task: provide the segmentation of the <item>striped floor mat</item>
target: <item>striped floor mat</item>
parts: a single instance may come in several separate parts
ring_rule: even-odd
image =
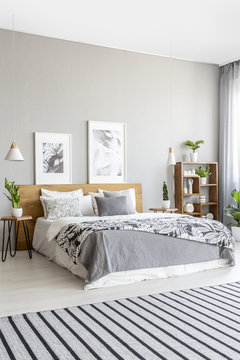
[[[60,359],[64,360],[77,359],[87,360],[98,359],[108,360],[115,359],[127,360],[141,359],[152,360],[156,359],[173,360],[183,359],[196,360],[201,359],[216,360],[221,359],[240,360],[240,282],[228,284],[126,299],[95,304],[14,316],[0,319],[0,360],[15,359],[19,360],[38,359],[44,360],[53,359]]]

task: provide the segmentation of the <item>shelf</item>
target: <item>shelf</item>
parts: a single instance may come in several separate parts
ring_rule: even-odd
[[[200,193],[192,193],[190,194],[182,194],[185,196],[200,196]]]
[[[187,213],[183,212],[184,215],[192,215],[192,216],[196,215],[196,216],[200,215],[200,212]]]
[[[217,184],[200,184],[201,187],[208,187],[217,186]]]
[[[199,178],[199,176],[197,175],[185,175],[182,177],[187,178]]]
[[[207,164],[211,165],[215,165],[218,163],[216,162],[206,162],[202,161],[204,162],[177,162],[180,164],[182,163],[184,165],[209,165]]]
[[[208,202],[206,203],[200,203],[196,205],[204,206],[217,205],[217,202]]]

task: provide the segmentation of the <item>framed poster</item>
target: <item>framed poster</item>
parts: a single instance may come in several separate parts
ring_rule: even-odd
[[[35,135],[35,184],[68,184],[72,183],[72,167],[71,144],[71,134],[45,133],[40,133],[36,132]]]
[[[126,182],[126,124],[124,123],[105,122],[95,121],[88,121],[88,183],[122,183]]]

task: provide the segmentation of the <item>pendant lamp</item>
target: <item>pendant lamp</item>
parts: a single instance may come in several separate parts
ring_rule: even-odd
[[[15,41],[14,22],[14,14],[12,17],[12,87],[13,95],[12,93],[13,107],[13,140],[15,137]],[[15,140],[14,140],[11,145],[10,149],[5,158],[5,160],[12,161],[23,161],[24,159],[21,153]]]

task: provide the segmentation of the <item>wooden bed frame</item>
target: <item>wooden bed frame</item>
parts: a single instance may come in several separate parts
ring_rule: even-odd
[[[20,191],[21,200],[20,205],[23,209],[23,215],[29,215],[33,217],[33,221],[29,222],[29,229],[30,237],[31,241],[32,241],[35,224],[37,218],[43,216],[43,209],[40,201],[41,189],[42,188],[54,191],[71,191],[76,190],[81,188],[86,196],[90,192],[97,192],[99,187],[104,190],[114,191],[125,190],[131,188],[135,188],[136,198],[136,209],[138,212],[142,212],[142,188],[141,184],[81,184],[51,185],[19,185]],[[19,233],[17,250],[25,250],[26,246],[24,234],[23,230],[20,226]]]

